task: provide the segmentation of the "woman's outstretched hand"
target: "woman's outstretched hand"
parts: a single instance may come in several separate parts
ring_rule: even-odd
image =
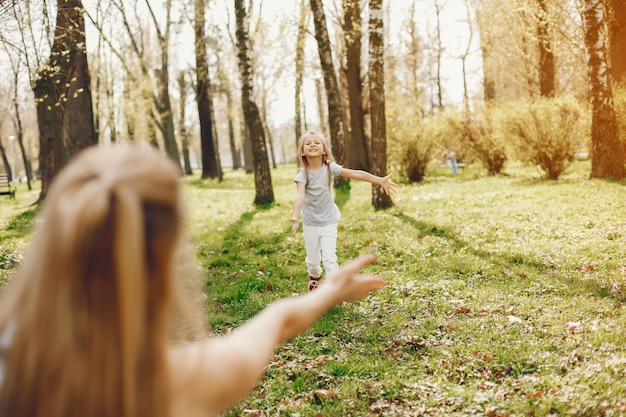
[[[327,277],[316,291],[323,292],[329,290],[334,292],[333,299],[333,304],[338,304],[345,301],[357,300],[362,298],[372,291],[380,289],[384,286],[385,281],[381,276],[372,274],[364,275],[357,274],[358,271],[375,261],[376,257],[374,254],[366,254],[341,266],[338,270],[329,273]]]

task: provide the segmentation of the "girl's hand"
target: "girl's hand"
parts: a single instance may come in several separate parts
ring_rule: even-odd
[[[385,191],[387,195],[392,195],[396,192],[398,185],[390,180],[391,174],[382,178],[380,185]]]
[[[299,226],[299,220],[296,218],[291,218],[290,220],[292,223],[292,228],[291,232],[292,236],[295,236],[298,230]]]

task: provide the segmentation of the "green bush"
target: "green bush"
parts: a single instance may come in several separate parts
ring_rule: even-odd
[[[544,98],[511,103],[500,109],[501,133],[508,138],[507,143],[514,151],[519,160],[537,165],[545,172],[546,178],[553,180],[557,179],[574,159],[576,153],[586,148],[586,144],[589,138],[590,120],[590,114],[580,102],[570,97]]]
[[[398,171],[402,179],[408,182],[419,182],[423,180],[427,168],[432,156],[435,140],[431,124],[424,122],[419,114],[409,105],[400,105],[396,104],[388,109],[387,114],[390,121],[387,126],[389,153],[394,170]]]
[[[447,137],[447,147],[453,149],[458,149],[466,160],[477,160],[482,163],[490,175],[494,175],[501,172],[507,159],[503,142],[501,141],[494,123],[491,109],[487,108],[480,111],[475,111],[471,117],[467,117],[454,110],[445,111],[443,128],[446,132],[444,136]]]

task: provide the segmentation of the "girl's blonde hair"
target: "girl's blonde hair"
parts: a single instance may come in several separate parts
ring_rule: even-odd
[[[331,150],[327,143],[327,142],[323,135],[312,131],[309,131],[301,136],[298,140],[298,147],[297,151],[298,155],[299,168],[304,169],[307,183],[308,185],[308,175],[309,163],[306,156],[304,154],[304,144],[306,140],[315,138],[321,140],[323,147],[323,162],[326,166],[328,171],[328,186],[331,187],[332,181],[332,177],[330,168],[330,164],[335,161]]]
[[[26,416],[57,417],[100,416],[106,417],[169,416],[169,391],[167,355],[170,306],[175,292],[172,260],[181,235],[183,209],[178,168],[152,148],[128,145],[89,148],[79,155],[52,182],[37,223],[34,238],[22,265],[4,290],[0,302],[0,336],[9,337],[3,351],[0,347],[0,365],[4,364],[4,378],[0,375],[0,415],[18,417]]]

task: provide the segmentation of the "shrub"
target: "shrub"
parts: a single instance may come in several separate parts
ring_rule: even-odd
[[[544,98],[512,103],[501,109],[502,133],[508,137],[508,143],[521,161],[533,163],[540,167],[545,173],[546,178],[556,180],[574,159],[575,154],[584,147],[589,137],[590,118],[589,113],[579,102],[572,98],[566,97],[557,98]]]
[[[445,118],[444,129],[447,130],[446,136],[457,142],[456,148],[468,159],[476,159],[482,163],[490,175],[494,175],[501,172],[507,159],[504,146],[500,138],[494,125],[491,108],[475,111],[471,117],[463,116],[456,111],[450,110],[445,113]],[[454,145],[448,145],[448,147],[454,147]]]
[[[394,169],[398,171],[402,179],[408,182],[418,182],[422,181],[431,158],[434,146],[433,132],[429,132],[431,126],[423,121],[421,115],[417,114],[413,106],[407,105],[403,106],[397,105],[388,109],[387,113],[389,122],[387,126],[389,153]]]

